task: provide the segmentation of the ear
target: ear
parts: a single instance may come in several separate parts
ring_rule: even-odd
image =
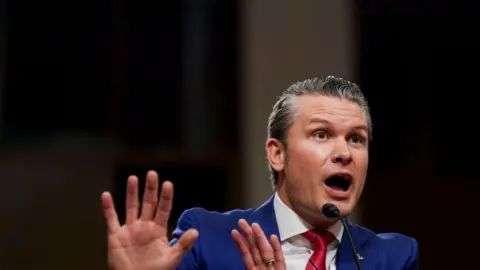
[[[281,142],[277,139],[276,139],[271,138],[267,140],[266,145],[266,151],[270,166],[276,171],[279,172],[283,170],[285,165],[285,148],[282,142]]]

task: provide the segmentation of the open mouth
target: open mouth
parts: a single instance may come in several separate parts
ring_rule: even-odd
[[[336,174],[338,175],[333,175],[329,177],[329,178],[325,180],[325,185],[334,190],[341,191],[348,191],[352,185],[352,181],[353,179],[351,175],[343,174]]]

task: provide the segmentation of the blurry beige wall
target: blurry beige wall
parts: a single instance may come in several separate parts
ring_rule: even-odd
[[[100,195],[103,190],[111,190],[112,169],[119,149],[110,139],[63,135],[47,140],[12,144],[1,149],[0,162],[0,197],[1,201],[0,250],[0,269],[105,269],[106,247],[105,225],[100,202]]]
[[[255,1],[249,0],[244,2],[243,11],[243,22],[244,36],[243,51],[244,57],[242,115],[243,145],[244,187],[243,202],[245,207],[254,207],[265,201],[272,194],[267,167],[264,143],[265,143],[267,118],[277,97],[287,87],[294,82],[315,76],[326,75],[334,75],[355,81],[355,61],[353,22],[353,4],[348,0],[332,1],[304,0],[269,0]],[[353,221],[360,222],[358,214],[361,210],[359,206],[352,217]]]

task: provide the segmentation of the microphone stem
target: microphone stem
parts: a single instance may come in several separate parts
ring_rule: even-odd
[[[353,240],[349,230],[348,225],[344,217],[341,217],[340,219],[343,225],[349,241],[351,245],[353,256],[358,270],[362,270],[361,263],[360,265],[359,259],[357,255],[358,254],[355,248]]]

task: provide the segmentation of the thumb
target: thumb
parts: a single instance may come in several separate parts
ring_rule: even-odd
[[[172,247],[172,252],[174,257],[180,259],[192,248],[195,241],[198,237],[200,233],[196,230],[194,229],[190,229],[184,233]]]

